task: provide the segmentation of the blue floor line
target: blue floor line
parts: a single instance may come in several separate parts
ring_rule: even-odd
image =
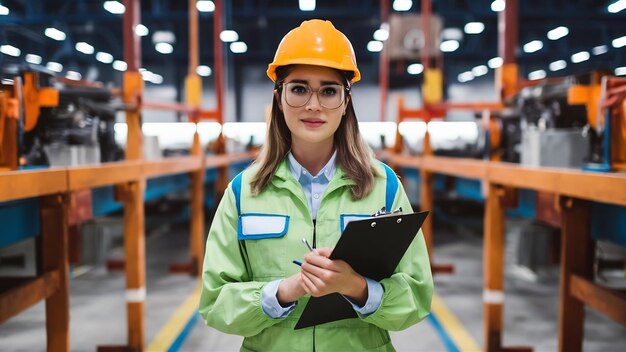
[[[432,324],[442,341],[448,352],[458,352],[460,351],[440,323],[436,316],[432,313],[427,317],[428,321]]]
[[[169,346],[168,352],[178,352],[184,343],[186,339],[193,329],[194,328],[199,317],[199,313],[195,312],[190,318],[186,325],[181,331],[170,347]]]

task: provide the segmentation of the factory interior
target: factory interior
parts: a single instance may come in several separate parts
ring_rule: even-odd
[[[254,163],[266,143],[275,87],[266,72],[284,35],[309,19],[328,20],[350,40],[361,79],[348,89],[363,140],[374,155],[396,173],[414,211],[430,211],[421,227],[434,284],[430,312],[421,322],[390,334],[395,350],[427,352],[513,351],[626,352],[626,0],[187,0],[0,0],[0,351],[238,351],[244,338],[209,327],[199,312],[207,238],[221,200],[234,177]]]

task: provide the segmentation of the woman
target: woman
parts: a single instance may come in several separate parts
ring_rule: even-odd
[[[361,78],[350,41],[328,21],[310,20],[289,32],[280,43],[274,59],[266,72],[275,84],[267,141],[255,163],[232,181],[220,203],[208,236],[204,266],[200,311],[207,324],[223,332],[245,336],[241,351],[394,351],[387,331],[404,329],[422,320],[429,313],[433,284],[426,248],[420,231],[393,275],[378,282],[359,275],[344,261],[327,259],[348,220],[371,215],[387,203],[387,209],[411,209],[409,201],[395,174],[387,167],[371,157],[371,152],[361,139],[350,93],[351,85]],[[359,317],[293,330],[309,297],[317,297],[336,292],[342,294],[352,305]],[[302,242],[303,236],[314,249],[310,251]],[[304,258],[301,266],[294,265],[291,260]]]

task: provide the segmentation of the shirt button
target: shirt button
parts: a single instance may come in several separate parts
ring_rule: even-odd
[[[307,173],[304,169],[302,172],[303,175],[306,175]]]
[[[315,199],[319,199],[319,194],[317,193],[315,193],[314,196]]]

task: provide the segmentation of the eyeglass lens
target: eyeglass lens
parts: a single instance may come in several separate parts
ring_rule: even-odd
[[[296,82],[290,82],[284,84],[285,90],[285,96],[287,104],[293,107],[301,107],[308,103],[312,97],[313,91],[317,94],[318,101],[322,107],[330,109],[338,108],[342,103],[344,99],[344,87],[338,84],[324,85],[320,87],[316,92],[312,90],[308,84]]]

